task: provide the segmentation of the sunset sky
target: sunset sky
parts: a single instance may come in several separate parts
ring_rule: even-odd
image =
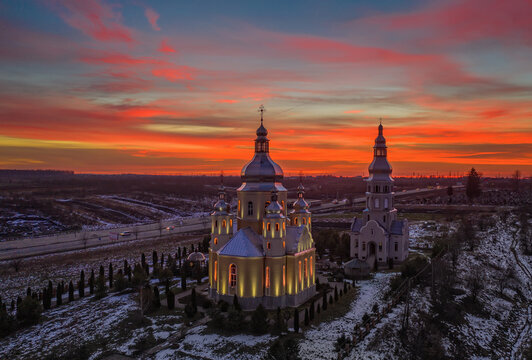
[[[220,173],[237,174],[252,154],[260,103],[266,107],[265,125],[269,131],[272,158],[282,166],[286,174],[366,175],[380,117],[383,123],[395,175],[463,173],[473,165],[486,175],[508,175],[519,168],[525,176],[532,176],[532,1],[373,1],[142,1],[87,0],[27,1],[0,1],[0,169],[58,169],[100,173],[176,174]]]

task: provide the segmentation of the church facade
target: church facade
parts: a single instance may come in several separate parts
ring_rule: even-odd
[[[231,207],[227,204],[225,189],[221,186],[218,200],[211,215],[212,224],[209,254],[209,295],[215,301],[224,300],[231,303],[236,294],[243,309],[251,310],[261,304],[268,309],[300,305],[315,294],[315,265],[316,257],[314,243],[311,233],[311,215],[308,204],[303,197],[304,191],[302,184],[298,189],[298,196],[291,211],[287,213],[287,189],[282,185],[283,173],[282,168],[270,158],[268,133],[263,124],[263,114],[261,109],[261,124],[256,133],[254,157],[243,168],[241,172],[242,185],[237,189],[237,205],[236,214],[231,213]]]
[[[375,140],[374,151],[374,158],[369,167],[369,176],[366,180],[367,184],[366,195],[366,206],[361,218],[355,217],[351,224],[350,239],[350,256],[356,260],[367,263],[371,267],[386,265],[390,263],[397,264],[402,262],[407,258],[409,250],[409,229],[407,220],[398,220],[397,211],[394,207],[394,181],[391,175],[392,168],[387,159],[387,150],[386,141],[383,135],[383,127],[381,123],[378,128],[378,135]]]

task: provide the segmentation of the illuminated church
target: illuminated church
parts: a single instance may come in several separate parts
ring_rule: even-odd
[[[268,132],[263,125],[263,108],[261,107],[261,126],[256,130],[255,153],[251,161],[244,166],[241,172],[242,185],[237,189],[238,204],[236,214],[232,214],[225,198],[225,188],[221,186],[218,200],[211,215],[212,225],[209,255],[209,295],[214,301],[224,300],[231,303],[236,294],[243,309],[254,309],[260,304],[269,309],[297,306],[313,296],[315,292],[315,248],[311,233],[311,215],[308,204],[303,197],[304,189],[301,184],[298,189],[298,196],[291,211],[287,213],[287,190],[282,184],[283,170],[270,158]]]
[[[378,135],[375,140],[374,151],[374,158],[369,167],[369,175],[367,179],[366,200],[366,208],[360,218],[355,217],[351,225],[351,238],[350,255],[359,261],[365,262],[371,267],[392,263],[395,264],[403,262],[408,256],[409,229],[407,220],[397,220],[397,211],[394,207],[394,180],[391,176],[392,168],[387,159],[387,150],[386,141],[383,135],[383,127],[381,123],[378,128]]]

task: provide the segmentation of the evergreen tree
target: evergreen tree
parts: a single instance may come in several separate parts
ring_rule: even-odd
[[[182,250],[182,259],[186,259],[187,251],[185,245]]]
[[[338,300],[338,291],[336,286],[335,284],[334,293],[334,301],[337,302]]]
[[[91,275],[89,279],[89,288],[91,296],[93,293],[94,295],[95,278],[94,270],[91,269]]]
[[[308,308],[305,308],[305,315],[304,322],[305,326],[309,326],[310,323],[309,314]]]
[[[26,296],[26,297],[20,304],[17,308],[16,317],[20,324],[24,326],[36,324],[39,322],[40,316],[42,312],[42,308],[38,300],[34,299],[30,296]]]
[[[75,301],[74,300],[74,286],[72,281],[71,280],[68,286],[69,292],[69,302]]]
[[[191,244],[190,253],[192,253],[196,250],[194,248],[194,244]]]
[[[474,169],[476,168],[472,168],[468,174],[467,177],[466,189],[466,193],[467,197],[470,202],[473,202],[473,200],[481,195],[481,186],[480,188],[481,177],[479,173]]]
[[[62,304],[62,293],[61,284],[59,284],[57,285],[56,296],[56,304],[57,306],[61,306]]]
[[[315,314],[315,304],[314,300],[312,300],[310,305],[309,316],[310,321],[314,320]]]
[[[80,298],[84,297],[85,281],[85,275],[83,270],[81,270],[80,277],[79,285],[78,286],[78,290],[79,296]]]
[[[322,308],[324,311],[327,310],[327,296],[326,292],[323,293],[322,304]]]
[[[154,268],[155,268],[155,267],[158,263],[158,256],[157,251],[154,250],[152,256],[152,264]]]
[[[101,275],[100,275],[97,280],[96,283],[96,296],[99,300],[100,299],[106,296],[106,292],[107,292],[105,277]]]
[[[286,324],[283,314],[279,306],[277,309],[276,316],[275,320],[274,327],[275,332],[279,334],[285,331],[286,331]]]
[[[130,265],[128,264],[127,270],[126,271],[126,275],[129,283],[131,283],[132,279],[132,270]]]
[[[146,258],[144,253],[141,253],[141,267],[144,268],[145,268],[146,264]]]
[[[197,312],[197,301],[195,287],[193,287],[191,292],[190,301],[193,311],[194,314],[198,313]]]
[[[332,306],[333,302],[333,296],[331,296],[333,295],[329,296],[329,304],[331,304]]]
[[[48,282],[48,292],[50,297],[54,296],[53,295],[53,285],[50,279]]]
[[[241,311],[241,307],[240,307],[237,295],[235,294],[233,298],[233,306],[236,311]]]
[[[160,294],[159,291],[158,286],[154,286],[153,295],[154,295],[153,302],[153,308],[155,309],[159,309],[161,306]]]
[[[255,311],[253,312],[251,320],[251,325],[252,331],[256,334],[263,334],[267,332],[268,328],[267,313],[265,309],[262,304],[259,304]]]
[[[112,288],[113,286],[113,267],[111,261],[109,264],[109,288]]]
[[[123,272],[123,274],[127,274],[129,265],[127,259],[124,259]]]
[[[183,291],[186,290],[186,279],[187,279],[186,275],[186,271],[185,267],[182,267],[181,270],[181,287]]]
[[[299,312],[298,308],[295,308],[294,311],[294,332],[297,333],[299,332]]]
[[[119,269],[116,275],[114,282],[114,286],[115,290],[120,291],[124,290],[127,286],[128,283],[127,282],[123,274],[122,269]]]
[[[50,309],[51,305],[51,295],[48,291],[48,288],[45,287],[43,290],[43,309],[47,310]]]
[[[105,276],[104,269],[103,265],[100,265],[99,274],[99,276],[104,278]]]
[[[165,259],[164,254],[163,252],[161,255],[161,263],[160,265],[161,269],[164,268],[164,263]]]

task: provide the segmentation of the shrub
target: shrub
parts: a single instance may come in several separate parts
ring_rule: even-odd
[[[175,308],[175,295],[171,289],[168,289],[166,292],[167,302],[167,306],[169,310],[171,310]]]
[[[253,313],[251,319],[251,330],[256,334],[263,334],[267,332],[268,328],[267,313],[265,309],[262,304],[259,304],[255,311]]]
[[[26,326],[36,324],[39,322],[40,316],[42,312],[42,308],[38,300],[34,299],[30,296],[26,296],[26,298],[21,302],[20,306],[18,306],[16,315],[17,319],[22,326]]]
[[[237,295],[235,294],[233,298],[233,308],[238,311],[241,311],[241,307],[240,307]]]
[[[114,286],[114,287],[117,291],[121,291],[127,288],[127,284],[128,284],[123,274],[122,269],[119,269],[116,275]]]
[[[75,301],[74,300],[74,286],[72,282],[73,281],[70,281],[69,286],[69,302]]]
[[[225,301],[224,300],[220,300],[218,303],[218,306],[222,312],[227,312],[229,308],[229,304]]]
[[[153,293],[153,308],[155,309],[159,309],[161,306],[160,295],[159,291],[158,286],[154,286]]]
[[[96,298],[99,299],[100,299],[106,296],[107,290],[107,288],[105,282],[105,277],[101,275],[100,275],[97,280],[96,283]]]
[[[226,324],[226,328],[231,331],[237,332],[243,330],[244,326],[245,326],[244,317],[242,312],[234,309],[230,309],[232,310],[229,310]]]

